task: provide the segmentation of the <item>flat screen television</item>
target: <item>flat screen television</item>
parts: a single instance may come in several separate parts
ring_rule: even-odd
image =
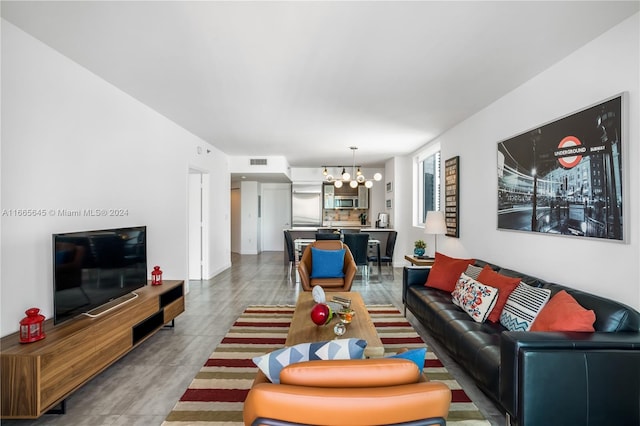
[[[53,234],[54,304],[54,325],[83,314],[89,314],[93,310],[108,303],[123,298],[147,284],[146,231],[145,226],[55,234]]]

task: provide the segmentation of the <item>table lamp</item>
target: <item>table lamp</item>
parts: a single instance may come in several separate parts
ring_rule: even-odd
[[[440,211],[428,211],[425,221],[425,234],[434,234],[434,258],[437,251],[437,235],[445,235],[447,230],[445,222],[444,213]]]

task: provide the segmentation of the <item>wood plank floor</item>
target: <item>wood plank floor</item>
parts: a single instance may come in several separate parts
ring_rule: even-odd
[[[288,267],[283,264],[283,252],[265,252],[258,255],[232,255],[232,267],[209,281],[190,281],[190,291],[186,298],[186,311],[176,319],[175,328],[162,330],[68,398],[66,415],[47,414],[36,420],[2,420],[2,425],[16,425],[159,426],[238,316],[250,304],[294,304],[301,287],[288,274]],[[373,267],[368,281],[357,274],[352,290],[360,292],[365,302],[371,304],[392,303],[402,310],[401,294],[402,280],[402,268],[396,268],[392,277],[390,269],[383,267],[383,280],[379,283]],[[438,347],[414,318],[408,315],[410,321],[419,333],[480,408],[493,425],[505,425],[505,417],[496,407],[473,383],[447,354]]]

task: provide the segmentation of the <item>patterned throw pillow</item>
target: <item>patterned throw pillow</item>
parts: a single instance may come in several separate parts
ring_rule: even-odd
[[[498,293],[498,289],[482,284],[471,278],[464,273],[462,273],[452,293],[452,302],[463,309],[475,322],[484,322],[494,306],[497,300]]]
[[[510,331],[529,331],[532,324],[549,299],[551,291],[547,289],[533,287],[521,282],[510,295],[502,311],[500,318],[500,323]]]
[[[280,383],[280,371],[288,365],[299,362],[315,360],[359,359],[363,358],[364,350],[367,344],[366,340],[351,338],[349,339],[339,339],[328,341],[298,344],[294,346],[282,348],[261,356],[253,358],[253,361],[256,365],[267,377],[273,383]]]
[[[478,281],[478,277],[483,268],[478,266],[473,265],[469,265],[464,273],[471,278]]]

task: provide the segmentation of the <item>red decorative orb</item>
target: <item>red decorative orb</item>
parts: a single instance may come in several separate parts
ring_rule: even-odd
[[[329,306],[326,304],[319,303],[314,306],[311,311],[311,318],[314,323],[319,326],[324,325],[330,322],[333,316],[333,313]]]

